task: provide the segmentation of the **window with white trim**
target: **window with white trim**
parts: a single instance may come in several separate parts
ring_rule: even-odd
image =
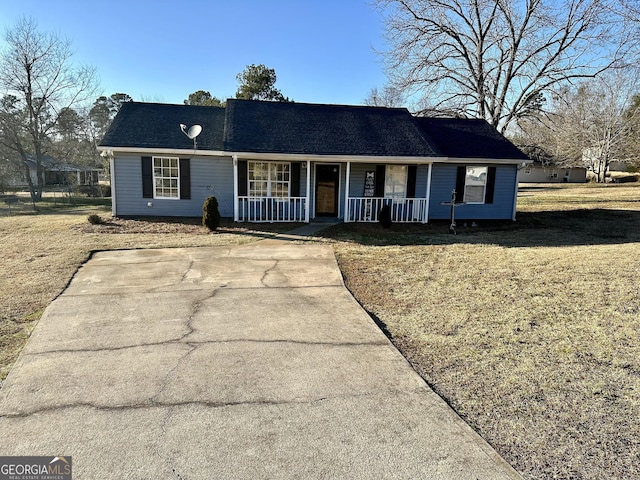
[[[250,197],[286,197],[290,196],[291,164],[282,162],[248,162],[248,192]]]
[[[154,198],[179,199],[179,159],[172,157],[153,157],[153,174]]]
[[[385,175],[384,198],[402,199],[406,197],[407,177],[408,167],[405,165],[387,165]]]
[[[488,167],[484,166],[467,166],[466,169],[465,185],[464,190],[464,202],[474,204],[481,204],[485,203],[485,195],[488,173]]]

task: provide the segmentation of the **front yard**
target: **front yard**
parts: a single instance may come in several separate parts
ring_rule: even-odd
[[[527,479],[566,478],[579,479],[640,478],[640,230],[640,186],[619,185],[555,185],[522,189],[517,224],[481,224],[476,228],[460,226],[458,236],[447,235],[447,224],[396,226],[384,231],[378,224],[343,224],[325,231],[319,241],[333,243],[347,286],[429,384]],[[229,224],[219,233],[211,234],[195,223],[117,221],[108,226],[91,226],[86,220],[88,213],[108,214],[105,206],[76,206],[72,209],[49,208],[39,214],[0,216],[0,238],[3,250],[3,275],[0,279],[0,379],[4,378],[46,305],[61,291],[92,250],[235,244],[258,240],[292,225],[258,225],[251,229]]]
[[[383,324],[393,342],[431,386],[509,462],[528,479],[619,479],[640,478],[640,225],[640,187],[583,186],[572,188],[538,188],[522,191],[518,225],[469,228],[456,237],[397,227],[398,235],[387,235],[352,226],[338,228],[328,234],[337,241],[336,253],[348,287],[368,311]]]

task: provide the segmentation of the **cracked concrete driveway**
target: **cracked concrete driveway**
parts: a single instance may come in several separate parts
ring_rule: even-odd
[[[47,309],[0,392],[0,455],[72,455],[75,479],[378,478],[493,479],[521,478],[422,381],[346,290],[330,246],[258,243],[251,246],[99,252],[79,270],[67,289]]]

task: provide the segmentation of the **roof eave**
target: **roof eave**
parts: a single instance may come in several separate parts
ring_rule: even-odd
[[[186,154],[202,156],[231,156],[231,153],[218,150],[184,149],[168,148],[142,147],[128,147],[101,145],[97,147],[100,152],[143,154],[156,155],[160,154],[173,155],[184,155]]]
[[[495,164],[530,164],[534,162],[529,159],[517,159],[513,158],[501,159],[497,159],[489,157],[477,157],[473,158],[455,157],[449,157],[445,163],[466,164],[488,164],[486,163]]]
[[[532,164],[533,160],[513,159],[469,158],[434,156],[393,156],[320,154],[309,154],[297,153],[293,154],[262,152],[245,152],[214,150],[186,149],[142,147],[117,147],[101,145],[97,149],[102,152],[157,155],[161,154],[170,155],[190,155],[220,157],[229,157],[234,156],[247,159],[280,161],[284,160],[295,161],[336,162],[350,161],[356,163],[393,163],[416,164],[442,163],[449,164]]]
[[[261,160],[275,160],[304,161],[327,162],[341,162],[348,161],[358,163],[383,163],[396,162],[423,164],[444,161],[446,157],[426,156],[398,156],[354,155],[332,154],[308,154],[298,153],[294,154],[278,153],[254,152],[228,152],[228,154],[242,158]]]

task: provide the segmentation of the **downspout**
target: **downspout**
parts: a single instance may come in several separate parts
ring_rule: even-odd
[[[311,206],[310,201],[311,196],[310,195],[310,178],[311,172],[310,174],[311,167],[310,169],[311,163],[309,159],[306,162],[306,198],[305,219],[305,223],[309,223],[310,219],[310,210]]]
[[[238,187],[238,159],[237,155],[232,155],[233,171],[233,198],[234,218],[234,222],[239,222],[239,210]]]
[[[344,223],[349,223],[349,194],[350,176],[350,172],[351,162],[348,160],[346,166],[345,193],[344,214],[343,219]]]
[[[423,218],[423,223],[429,223],[430,196],[431,194],[432,172],[433,163],[429,163],[428,166],[427,188],[426,191],[426,201],[425,212]]]

